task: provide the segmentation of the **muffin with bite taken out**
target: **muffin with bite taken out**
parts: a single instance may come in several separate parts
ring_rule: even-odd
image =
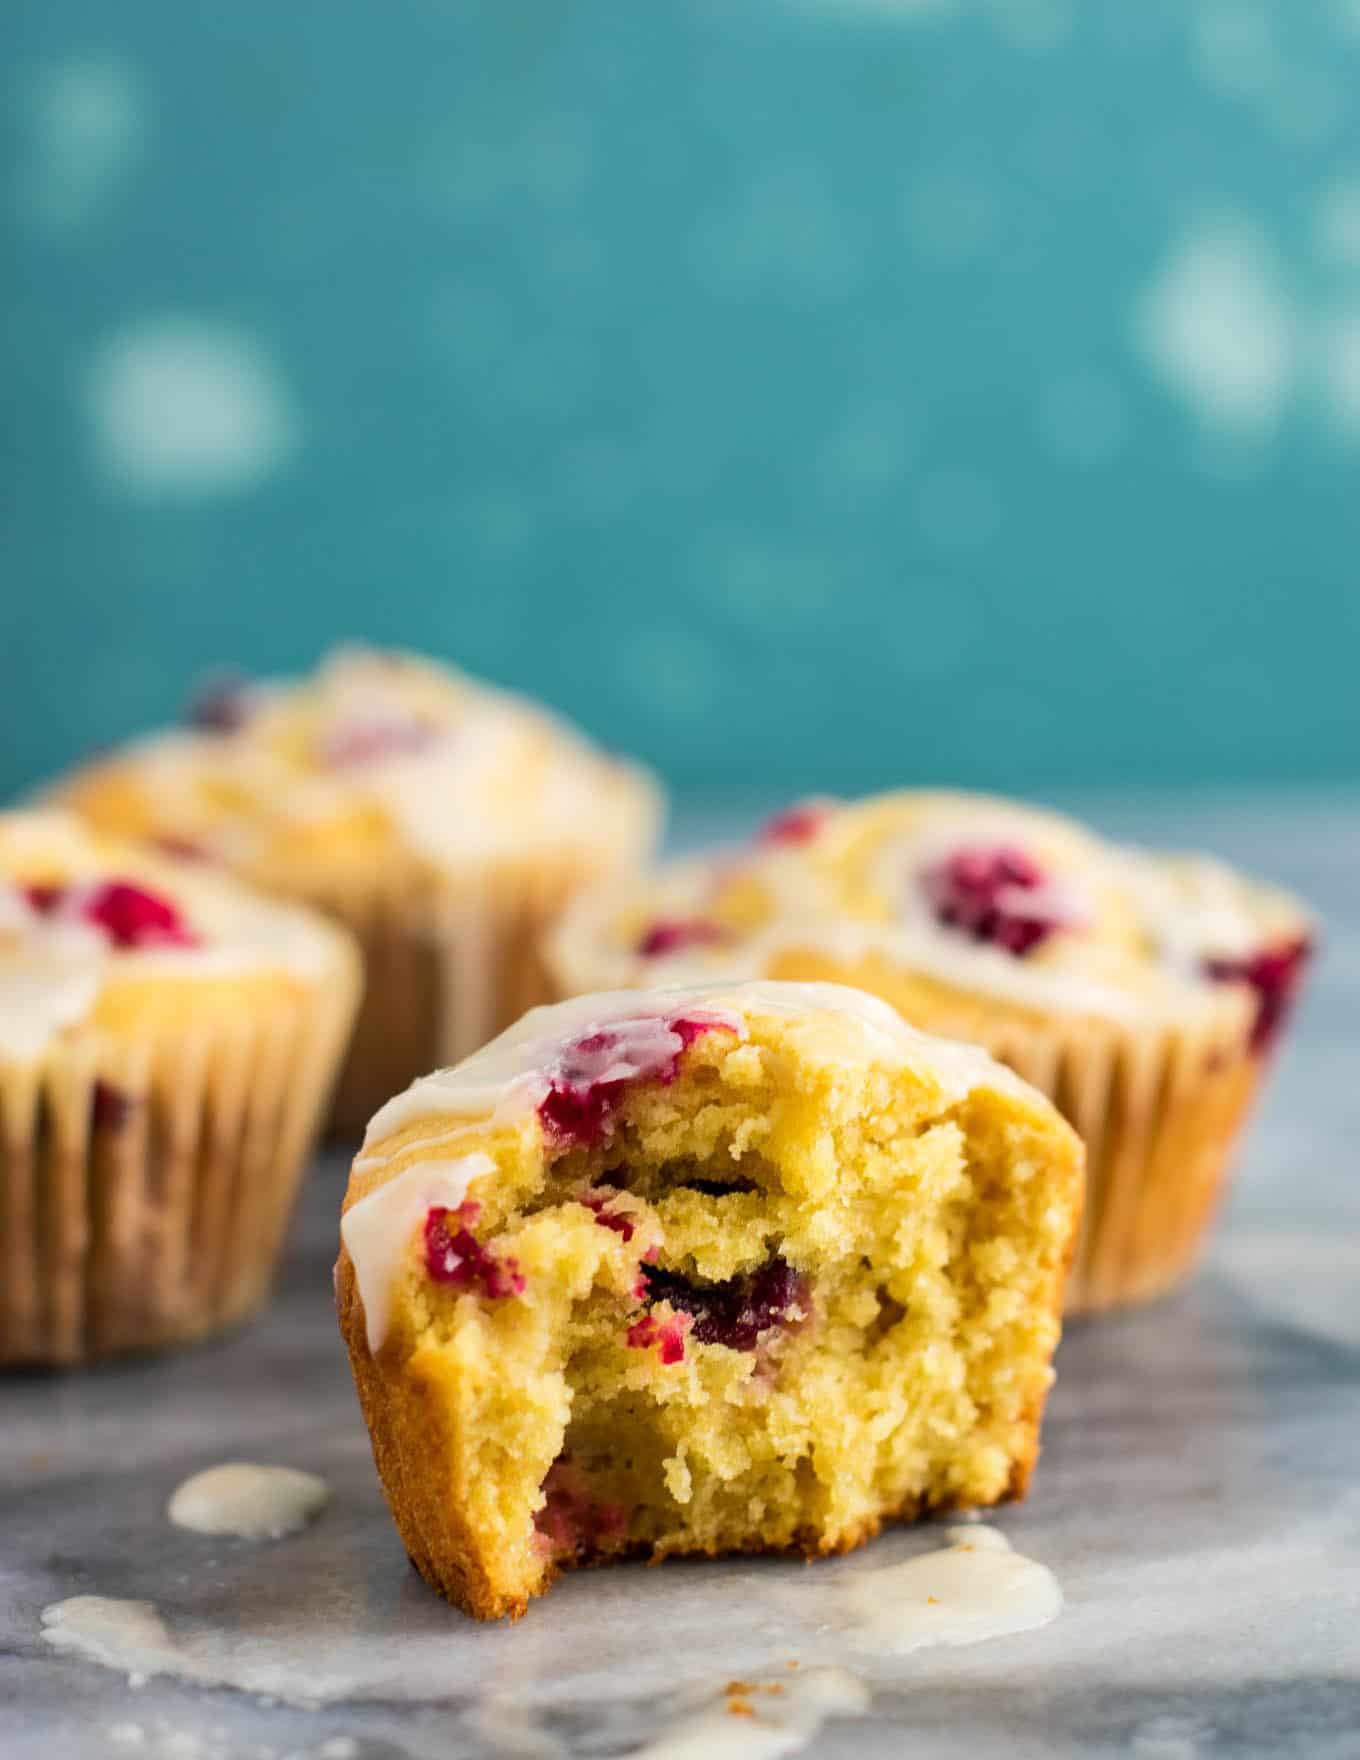
[[[336,1284],[341,1323],[385,1492],[406,1549],[427,1581],[476,1617],[518,1616],[563,1568],[622,1557],[796,1550],[812,1556],[856,1546],[889,1521],[1023,1496],[1034,1465],[1066,1270],[1081,1205],[1081,1144],[1050,1103],[980,1051],[923,1037],[881,1000],[839,986],[755,982],[595,995],[536,1010],[463,1064],[419,1081],[376,1114],[350,1176]]]

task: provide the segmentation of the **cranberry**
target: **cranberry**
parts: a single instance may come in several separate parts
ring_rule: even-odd
[[[685,1356],[685,1339],[694,1322],[688,1312],[679,1311],[664,1320],[649,1314],[630,1325],[626,1334],[626,1344],[633,1348],[649,1349],[654,1345],[659,1346],[659,1358],[663,1366],[673,1366],[683,1361]]]
[[[661,958],[691,947],[715,944],[723,940],[723,931],[717,925],[699,920],[662,919],[651,925],[640,938],[635,951],[642,958]]]
[[[547,1501],[534,1517],[535,1527],[550,1551],[559,1556],[572,1553],[586,1553],[597,1548],[600,1542],[618,1538],[626,1532],[628,1521],[626,1513],[619,1505],[595,1498],[583,1474],[564,1456],[553,1463],[541,1485]]]
[[[585,1193],[577,1200],[593,1213],[598,1224],[606,1229],[620,1234],[625,1242],[631,1241],[635,1232],[634,1220],[627,1214],[610,1211],[607,1207],[617,1193],[607,1188],[599,1191]]]
[[[693,1318],[693,1338],[700,1343],[719,1343],[736,1350],[754,1350],[762,1333],[787,1322],[793,1309],[807,1310],[807,1289],[803,1278],[784,1261],[776,1256],[757,1271],[706,1287],[697,1286],[676,1272],[644,1267],[643,1274],[650,1301],[667,1301],[676,1310]]]
[[[102,928],[117,947],[130,949],[154,946],[196,946],[198,938],[188,930],[177,907],[168,900],[132,882],[113,880],[96,887],[81,911],[84,918]]]
[[[995,945],[1021,958],[1071,921],[1070,914],[1054,910],[1052,898],[1041,896],[1047,880],[1044,872],[1026,852],[1012,845],[963,848],[926,870],[920,880],[938,922],[960,930],[976,941]]]
[[[91,1124],[94,1129],[116,1131],[122,1128],[130,1115],[134,1102],[132,1097],[101,1078],[96,1081],[92,1096]]]
[[[466,1203],[457,1210],[435,1205],[427,1211],[424,1233],[426,1267],[431,1279],[461,1289],[475,1289],[488,1299],[498,1299],[520,1294],[525,1289],[525,1280],[514,1257],[499,1259],[478,1241],[467,1225],[475,1219],[480,1206]]]
[[[676,1078],[683,1053],[700,1036],[715,1029],[730,1030],[721,1022],[697,1017],[679,1016],[667,1021],[653,1017],[618,1022],[589,1035],[567,1048],[559,1058],[538,1111],[545,1133],[560,1147],[596,1145],[612,1138],[617,1111],[625,1092],[637,1081],[654,1080],[667,1085]],[[623,1066],[620,1074],[610,1075],[606,1072]]]
[[[210,680],[192,697],[186,718],[191,726],[204,732],[229,733],[237,731],[247,723],[253,713],[248,683],[238,676],[230,675]]]
[[[52,916],[72,904],[79,919],[97,925],[119,949],[199,945],[199,937],[188,928],[177,906],[158,894],[127,880],[111,880],[76,889],[54,885],[36,885],[25,888],[30,905],[42,914]]]
[[[767,822],[757,835],[757,843],[767,846],[796,846],[811,842],[820,832],[830,816],[829,808],[814,802],[806,802],[787,809]]]
[[[1312,950],[1309,937],[1301,937],[1271,948],[1262,949],[1244,959],[1214,958],[1206,959],[1204,968],[1208,976],[1217,982],[1238,982],[1248,984],[1255,992],[1256,1009],[1251,1036],[1252,1049],[1261,1053],[1272,1047],[1288,1019]]]

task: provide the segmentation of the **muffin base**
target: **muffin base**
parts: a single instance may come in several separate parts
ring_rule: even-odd
[[[796,1556],[809,1560],[849,1553],[889,1528],[976,1504],[957,1497],[910,1499],[894,1510],[834,1533],[806,1529],[784,1542],[762,1539],[757,1532],[741,1543],[723,1548],[675,1542],[660,1546],[640,1544],[551,1566],[533,1593],[510,1599],[488,1568],[487,1537],[466,1520],[464,1456],[456,1424],[434,1378],[424,1376],[411,1364],[403,1375],[392,1375],[370,1356],[364,1338],[364,1315],[351,1263],[343,1256],[337,1269],[337,1309],[379,1476],[400,1538],[412,1565],[431,1589],[478,1620],[521,1619],[535,1597],[544,1593],[566,1570],[602,1566],[633,1558],[657,1565],[668,1558],[740,1556]],[[1044,1396],[1040,1394],[1025,1411],[1025,1444],[1012,1462],[1010,1478],[992,1506],[1024,1500],[1037,1459]]]
[[[244,1319],[266,1296],[293,1202],[357,999],[357,969],[348,950],[333,976],[312,988],[291,1008],[118,1043],[93,1031],[64,1041],[45,1065],[0,1068],[0,1359],[2,1365],[68,1365],[190,1341]]]
[[[353,1037],[335,1092],[329,1128],[337,1137],[360,1138],[376,1110],[417,1077],[469,1055],[534,1005],[550,999],[551,988],[539,949],[546,929],[575,893],[618,863],[553,851],[530,866],[520,862],[495,865],[461,878],[444,878],[408,869],[380,888],[365,880],[312,893],[303,900],[345,925],[358,938],[364,958],[365,988]]]

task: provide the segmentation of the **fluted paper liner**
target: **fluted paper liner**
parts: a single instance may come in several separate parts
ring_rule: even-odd
[[[1171,1289],[1192,1267],[1227,1179],[1234,1142],[1259,1080],[1262,1059],[1251,1051],[1247,1024],[1151,1024],[1143,1028],[1086,1019],[1029,1027],[1010,1022],[972,1034],[976,1041],[1051,1098],[1082,1136],[1087,1148],[1087,1192],[1082,1229],[1067,1285],[1066,1312],[1093,1312],[1149,1300]]]
[[[291,1008],[278,1002],[126,1039],[93,1031],[58,1041],[47,1058],[31,1066],[0,1066],[0,1364],[67,1364],[190,1340],[229,1325],[254,1310],[267,1292],[295,1195],[357,1001],[357,969],[347,948],[329,978],[310,983]]]
[[[331,1125],[343,1135],[360,1136],[373,1112],[417,1076],[467,1056],[552,992],[539,950],[544,931],[581,887],[622,866],[635,841],[631,827],[613,846],[592,851],[540,850],[532,860],[495,861],[457,877],[410,870],[313,891],[306,900],[349,928],[361,944],[365,968],[364,999],[335,1100]]]

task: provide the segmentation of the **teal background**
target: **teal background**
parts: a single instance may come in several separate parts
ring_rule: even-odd
[[[343,636],[418,645],[554,702],[606,741],[656,761],[678,783],[850,789],[923,776],[1004,787],[1355,777],[1360,771],[1360,120],[1360,4],[1162,0],[691,0],[691,4],[280,0],[10,0],[4,11],[3,582],[0,586],[0,790],[18,789],[89,747],[172,715],[202,667],[296,668]]]

